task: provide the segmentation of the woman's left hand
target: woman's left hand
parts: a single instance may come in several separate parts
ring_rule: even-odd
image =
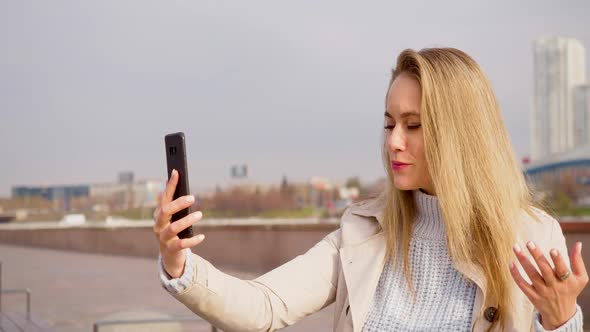
[[[532,282],[530,285],[522,276],[514,263],[510,263],[510,271],[515,282],[533,304],[541,316],[541,323],[546,330],[553,330],[566,323],[576,312],[577,298],[588,282],[588,275],[581,254],[582,242],[577,242],[574,246],[570,259],[572,270],[571,272],[562,256],[557,249],[550,249],[550,256],[556,268],[552,268],[542,251],[532,241],[527,243],[527,247],[540,270],[540,274],[517,243],[513,249],[520,263]]]

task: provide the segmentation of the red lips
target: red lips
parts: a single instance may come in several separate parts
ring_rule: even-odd
[[[392,161],[391,163],[393,171],[399,171],[411,165],[409,164],[397,161]]]

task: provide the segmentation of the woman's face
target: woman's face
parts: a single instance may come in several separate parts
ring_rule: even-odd
[[[385,142],[393,175],[394,186],[401,190],[411,190],[420,189],[429,194],[434,195],[434,187],[427,167],[424,149],[424,139],[420,116],[421,102],[421,88],[417,80],[407,74],[401,73],[394,81],[390,87],[385,114]]]

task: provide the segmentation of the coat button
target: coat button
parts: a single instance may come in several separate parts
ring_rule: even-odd
[[[484,316],[487,321],[491,323],[492,321],[493,323],[496,318],[497,308],[493,307],[488,307],[484,312]]]

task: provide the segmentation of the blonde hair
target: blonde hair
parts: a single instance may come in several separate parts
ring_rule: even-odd
[[[402,72],[416,79],[421,87],[421,122],[424,134],[425,156],[446,227],[448,251],[453,260],[477,265],[482,268],[486,281],[485,304],[497,306],[497,319],[493,324],[505,325],[506,313],[511,311],[510,286],[512,281],[508,266],[513,257],[512,248],[514,244],[518,217],[523,209],[531,215],[531,195],[513,151],[511,143],[503,122],[497,101],[487,78],[475,61],[464,52],[451,48],[431,48],[418,51],[405,50],[399,55],[389,86]],[[387,251],[386,260],[392,259],[396,250],[402,250],[404,274],[411,290],[409,247],[412,225],[415,214],[415,205],[412,191],[399,190],[393,186],[393,178],[384,137],[383,148],[383,161],[389,180],[381,198],[385,200],[383,227],[387,237]]]

